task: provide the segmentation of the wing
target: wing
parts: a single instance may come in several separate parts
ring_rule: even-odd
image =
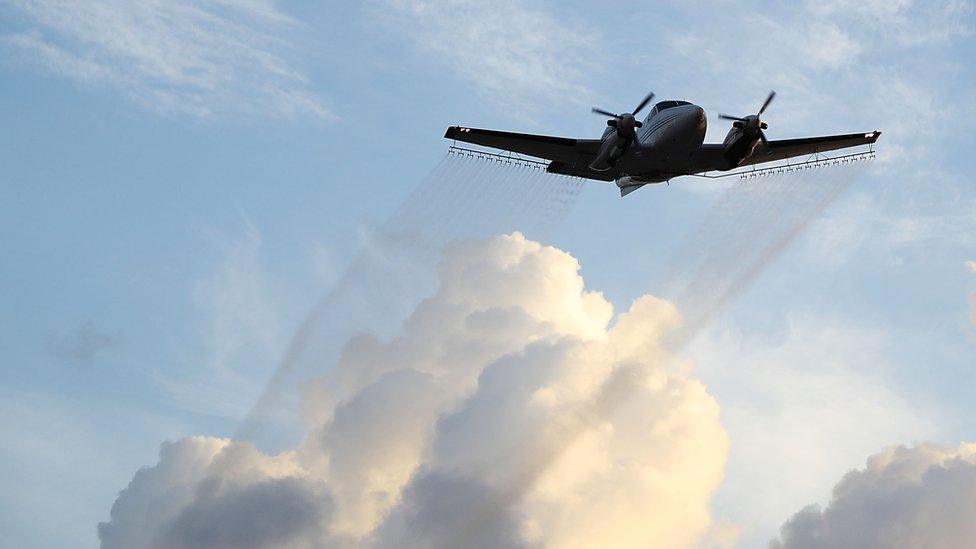
[[[584,140],[481,129],[453,126],[446,129],[445,138],[513,152],[554,161],[570,166],[584,168],[597,154],[601,142],[597,140]]]
[[[771,140],[768,147],[758,146],[754,153],[741,162],[740,166],[752,165],[800,156],[805,156],[823,152],[871,144],[875,143],[880,135],[880,131],[873,132],[781,140]]]

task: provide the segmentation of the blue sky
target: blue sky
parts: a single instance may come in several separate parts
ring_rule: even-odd
[[[883,129],[878,159],[806,234],[771,265],[690,350],[702,380],[719,401],[733,444],[726,485],[715,496],[716,516],[747,524],[742,544],[762,543],[804,502],[825,500],[834,481],[885,444],[974,440],[976,339],[969,296],[976,287],[976,194],[971,181],[976,132],[974,6],[970,2],[638,3],[516,3],[378,1],[330,5],[266,0],[154,3],[7,0],[0,3],[0,140],[0,296],[0,405],[6,418],[0,451],[0,525],[10,546],[96,546],[95,526],[137,469],[155,462],[159,442],[193,434],[231,436],[311,303],[338,278],[374,227],[388,217],[445,153],[444,128],[454,123],[558,135],[597,136],[603,123],[589,106],[623,110],[652,90],[660,97],[693,100],[709,112],[708,141],[718,141],[727,131],[716,112],[751,113],[771,88],[780,92],[768,115],[770,138]],[[698,181],[678,181],[620,198],[612,187],[590,184],[550,241],[580,259],[584,280],[621,308],[660,282],[665,257],[719,192]],[[791,492],[743,504],[742,485],[771,489],[747,471],[787,463],[816,467],[807,475],[791,470]],[[800,382],[864,407],[805,399]],[[800,463],[790,442],[829,450]],[[825,427],[850,413],[859,418],[849,431]],[[750,426],[756,415],[777,418],[766,430]],[[756,413],[757,399],[772,406]]]

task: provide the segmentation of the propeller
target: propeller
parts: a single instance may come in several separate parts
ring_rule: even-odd
[[[768,129],[768,125],[759,118],[766,110],[776,95],[776,91],[771,91],[756,114],[744,117],[740,117],[723,114],[717,115],[721,119],[733,121],[733,126],[750,132],[757,132],[760,139],[764,145],[768,146],[768,142],[762,130]]]
[[[648,93],[631,113],[625,113],[617,114],[595,107],[591,109],[593,113],[611,117],[607,122],[608,126],[617,128],[617,133],[620,137],[632,140],[636,140],[636,134],[635,129],[643,126],[642,122],[636,119],[636,115],[654,98],[654,93]]]

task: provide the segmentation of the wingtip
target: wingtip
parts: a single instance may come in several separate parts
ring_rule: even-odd
[[[444,138],[449,139],[455,139],[459,131],[459,126],[451,126],[447,128],[445,133]]]
[[[880,136],[882,132],[880,130],[876,130],[866,135],[870,140],[871,144],[877,141]]]

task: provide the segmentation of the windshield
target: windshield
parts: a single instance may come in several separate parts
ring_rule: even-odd
[[[673,100],[671,101],[663,101],[656,104],[654,108],[654,112],[659,112],[666,109],[671,108],[682,105],[687,105],[691,103],[685,101],[681,101]]]

